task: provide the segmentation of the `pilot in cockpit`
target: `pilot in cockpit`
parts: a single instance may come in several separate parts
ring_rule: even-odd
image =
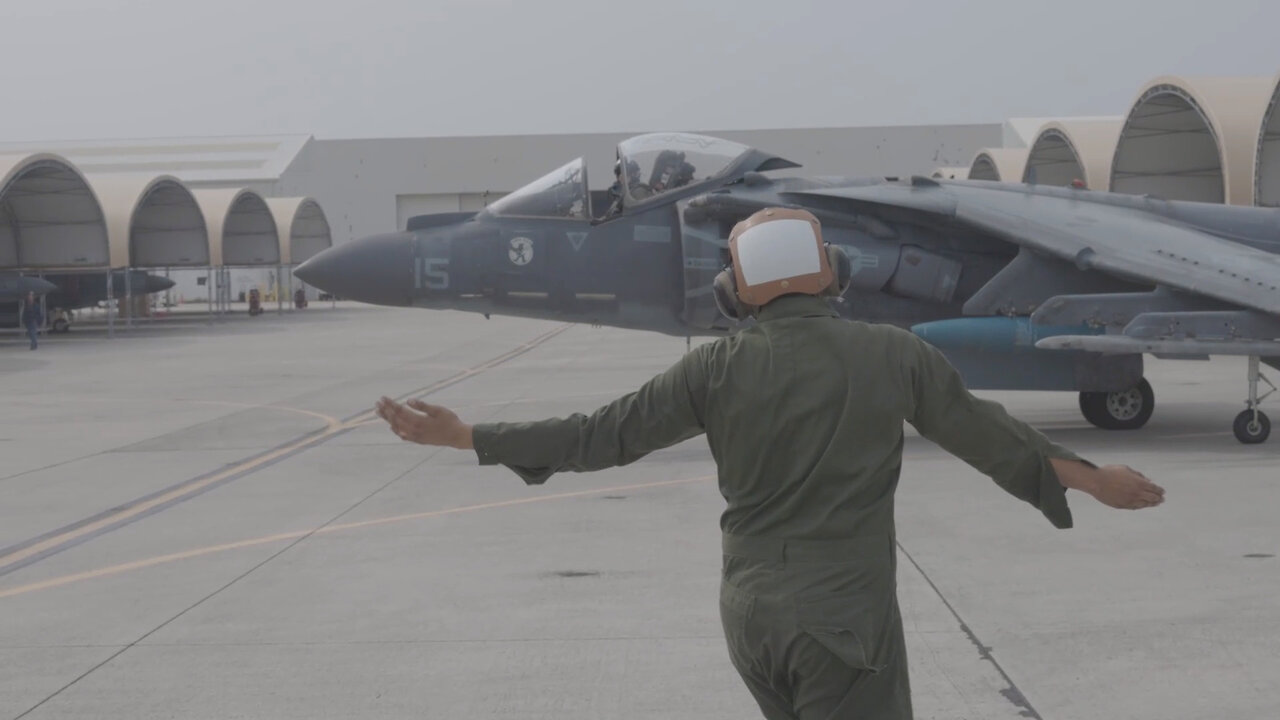
[[[632,200],[641,200],[653,194],[641,181],[641,170],[639,165],[636,161],[627,159],[625,163],[627,175],[626,185],[630,192]],[[620,213],[624,204],[624,193],[622,175],[624,162],[621,158],[616,161],[614,169],[615,181],[609,188],[609,195],[611,202],[607,216],[612,216]]]
[[[642,201],[653,196],[688,185],[695,179],[696,167],[686,161],[685,153],[668,149],[660,152],[655,159],[647,183],[643,181],[642,168],[637,160],[624,156],[619,157],[614,166],[615,181],[609,189],[610,207],[605,217],[611,217],[620,213],[625,205]],[[625,168],[625,183],[622,174]]]
[[[653,193],[659,193],[684,186],[691,182],[696,171],[696,167],[685,161],[685,153],[672,150],[664,150],[658,156],[655,162],[649,185]]]

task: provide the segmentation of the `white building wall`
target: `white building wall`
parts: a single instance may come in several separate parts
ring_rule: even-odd
[[[486,193],[462,193],[458,195],[459,206],[458,210],[468,212],[477,212],[485,208],[489,204],[494,202],[507,194],[503,192],[490,192]]]
[[[173,301],[177,303],[206,303],[209,296],[207,285],[202,284],[205,277],[205,269],[170,269],[167,276],[176,283],[168,292]],[[238,302],[240,293],[247,295],[249,290],[257,287],[265,299],[275,286],[276,267],[266,268],[234,268],[230,270],[230,297],[233,302]],[[289,299],[288,271],[286,267],[282,287],[287,303]],[[308,297],[313,300],[319,296],[315,288],[308,288]],[[295,277],[292,288],[296,289],[303,284]],[[149,271],[162,276],[167,273],[163,269]],[[216,272],[212,280],[216,282]],[[270,307],[274,307],[273,299]]]

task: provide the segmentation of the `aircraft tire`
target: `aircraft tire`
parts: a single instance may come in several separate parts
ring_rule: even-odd
[[[57,333],[68,333],[70,329],[69,321],[61,318],[53,320],[51,331]]]
[[[1144,377],[1134,386],[1126,390],[1115,392],[1080,392],[1079,403],[1082,414],[1087,421],[1099,428],[1109,430],[1133,430],[1143,427],[1150,418],[1154,410],[1154,393],[1148,381]]]
[[[1270,432],[1270,425],[1269,418],[1263,413],[1258,411],[1255,423],[1254,410],[1245,410],[1236,417],[1233,424],[1233,431],[1238,441],[1244,444],[1259,444],[1266,441]]]

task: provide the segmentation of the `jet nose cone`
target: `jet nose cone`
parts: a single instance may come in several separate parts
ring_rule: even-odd
[[[146,281],[146,294],[155,293],[164,291],[174,287],[175,282],[168,278],[152,275],[148,275]]]
[[[364,238],[341,244],[323,251],[298,266],[293,273],[304,282],[341,298],[382,305],[409,305],[412,299],[413,261],[413,235],[409,233],[393,233]]]

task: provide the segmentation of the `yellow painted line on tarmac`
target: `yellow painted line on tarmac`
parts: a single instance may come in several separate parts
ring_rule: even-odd
[[[188,398],[170,398],[170,402],[186,404],[224,406],[245,409],[270,409],[311,416],[323,421],[328,425],[337,425],[340,421],[332,416],[317,412],[289,406],[273,404],[248,403],[231,401]],[[48,405],[58,403],[81,405],[88,403],[119,404],[127,403],[142,404],[153,404],[159,401],[155,399],[142,399],[134,397],[114,397],[110,396],[88,397],[81,396],[62,398],[41,395],[28,398],[16,398],[20,400],[28,400],[31,404]]]
[[[325,526],[320,529],[282,533],[200,548],[143,559],[78,573],[66,575],[7,589],[0,590],[0,599],[63,586],[83,581],[111,576],[164,564],[228,551],[301,538],[310,535],[317,535],[464,513],[612,493],[695,483],[713,479],[715,475],[690,478],[615,486],[472,505],[440,510],[398,515],[370,520]]]
[[[96,521],[56,535],[34,544],[0,557],[0,567],[19,562],[65,543],[95,532],[105,527],[138,515],[178,498],[195,494],[204,488],[234,475],[254,469],[295,451],[317,443],[335,434],[343,426],[339,425],[324,430],[318,435],[288,444],[251,460],[236,464],[193,483],[185,485],[141,503],[124,508],[117,512],[105,516]]]
[[[30,558],[119,522],[138,516],[166,503],[195,494],[211,485],[270,463],[284,456],[321,443],[337,434],[377,419],[375,410],[369,409],[344,422],[332,422],[323,430],[226,468],[200,480],[177,487],[171,491],[137,504],[124,507],[93,522],[73,528],[7,554],[0,556],[0,567],[8,566]],[[440,389],[457,384],[499,365],[557,336],[573,326],[565,325],[548,332],[504,354],[433,384],[399,397],[398,400],[426,396]]]
[[[179,401],[195,404],[218,405],[222,406],[237,407],[248,410],[262,409],[275,410],[314,417],[325,422],[327,429],[342,425],[340,420],[332,416],[318,412],[287,406],[272,404],[260,404],[244,403],[229,401],[188,399]]]

